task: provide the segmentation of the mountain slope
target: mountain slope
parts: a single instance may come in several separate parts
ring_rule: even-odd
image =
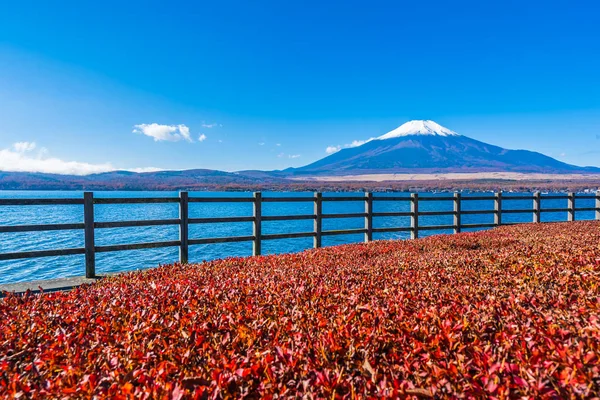
[[[573,166],[536,152],[524,150],[509,150],[460,135],[431,121],[411,121],[380,137],[371,139],[360,146],[343,149],[327,157],[306,166],[288,171],[291,175],[339,175],[381,173],[401,173],[480,172],[502,171],[517,172],[569,173],[600,172],[599,168]]]

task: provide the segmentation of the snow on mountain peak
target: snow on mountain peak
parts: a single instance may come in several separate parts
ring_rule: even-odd
[[[383,135],[376,138],[377,139],[387,139],[400,137],[414,135],[426,135],[449,136],[459,136],[459,134],[436,123],[436,122],[429,120],[413,120],[403,124],[399,127]]]

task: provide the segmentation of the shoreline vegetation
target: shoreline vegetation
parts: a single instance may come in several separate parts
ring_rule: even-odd
[[[394,191],[457,191],[461,190],[480,191],[567,191],[593,191],[600,190],[600,174],[586,173],[552,173],[530,172],[532,173],[457,170],[446,172],[420,170],[391,173],[383,171],[354,175],[286,175],[286,171],[251,171],[229,172],[202,169],[177,171],[162,171],[143,173],[120,171],[82,176],[18,172],[0,172],[0,190],[67,190],[108,191],[171,191],[177,190],[196,191],[306,191],[334,192],[369,191],[375,192]]]
[[[325,398],[382,397],[434,398],[482,397],[588,398],[600,395],[600,222],[583,222],[504,226],[494,230],[437,236],[407,241],[379,241],[309,250],[295,254],[232,258],[191,265],[172,264],[140,272],[125,273],[62,293],[8,295],[0,304],[0,397],[54,398],[73,397],[208,398],[298,396]]]
[[[262,183],[228,184],[199,182],[192,184],[167,184],[159,182],[141,185],[133,184],[114,184],[110,183],[82,184],[48,183],[40,184],[3,184],[0,179],[0,191],[18,190],[25,191],[79,191],[83,190],[98,191],[171,191],[180,190],[185,191],[242,192],[265,191],[316,192],[357,192],[361,191],[382,192],[431,191],[451,192],[456,191],[466,191],[477,192],[501,190],[505,191],[524,192],[538,191],[559,192],[571,191],[575,192],[588,191],[592,192],[600,190],[600,176],[596,179],[569,180],[571,179],[557,180],[550,179],[542,180],[517,180],[497,179],[475,180],[429,180],[365,181],[350,180],[346,181],[293,181],[282,183],[272,183],[268,181]]]

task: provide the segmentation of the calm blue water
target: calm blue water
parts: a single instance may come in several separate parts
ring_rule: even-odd
[[[84,255],[77,255],[0,262],[0,283],[84,275]],[[52,249],[84,247],[83,230],[16,233],[0,233],[0,253]],[[0,206],[0,225],[42,224],[47,223],[77,223],[83,221],[83,205],[57,205],[53,206]],[[174,262],[178,259],[178,248],[162,248],[97,254],[96,269],[99,274],[103,273],[141,269]],[[178,204],[123,204],[119,205],[95,205],[95,221],[115,221],[178,218]],[[96,229],[96,246],[171,240],[178,240],[178,226]],[[190,246],[190,262],[235,256],[250,256],[252,251],[252,244],[248,242]],[[252,203],[189,203],[189,218],[237,216],[252,216]],[[252,223],[245,222],[190,225],[190,238],[201,238],[252,235]],[[264,241],[262,245],[263,254],[295,252],[312,247],[312,237]],[[288,215],[309,214],[313,213],[313,203],[263,203],[263,215]],[[313,231],[313,220],[263,222],[263,234]],[[84,193],[73,191],[0,191],[0,198],[82,198]],[[323,213],[364,213],[364,202],[323,202]],[[323,230],[364,228],[364,218],[323,219]],[[94,197],[176,197],[178,192],[95,192]],[[323,246],[328,246],[363,241],[362,233],[322,237]],[[374,202],[374,212],[410,211],[410,202]],[[410,226],[410,217],[375,217],[374,227]],[[419,202],[420,211],[453,210],[452,201]],[[420,216],[419,225],[452,225],[452,216]],[[511,194],[505,193],[502,209],[532,209],[532,202],[528,200],[506,200]],[[462,210],[493,210],[493,201],[462,201]],[[251,193],[190,192],[190,197],[220,197],[224,196],[251,197]],[[461,220],[464,224],[493,222],[493,214],[487,215],[464,215]],[[503,222],[531,222],[532,214],[503,214]],[[394,233],[374,233],[374,239],[409,239],[409,232]],[[542,199],[542,208],[565,208],[568,200]],[[564,221],[567,217],[566,212],[556,213],[542,213],[542,221]],[[306,196],[312,193],[267,193],[263,197]],[[575,207],[594,207],[594,199],[577,199]],[[594,219],[594,212],[576,212],[576,219]],[[453,233],[448,230],[420,231],[420,237],[436,234]],[[410,196],[409,193],[376,193],[374,198],[389,196]],[[325,193],[324,196],[338,196],[359,195],[346,193]],[[422,196],[447,196],[448,194],[423,193]]]

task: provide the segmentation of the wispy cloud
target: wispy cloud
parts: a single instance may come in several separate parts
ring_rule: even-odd
[[[155,123],[149,124],[139,124],[134,126],[133,133],[137,133],[152,137],[156,141],[169,141],[174,142],[184,140],[191,142],[190,130],[185,124],[173,125],[162,125]]]
[[[258,145],[260,146],[264,146],[265,144],[265,142],[259,142]]]
[[[295,159],[301,157],[301,155],[300,154],[290,155],[292,154],[288,155],[288,158],[293,159]]]
[[[214,123],[206,123],[204,120],[201,125],[201,127],[210,129],[216,127],[220,127],[224,126],[222,124]]]
[[[277,143],[276,146],[279,147],[282,145],[279,143]]]
[[[285,154],[284,153],[280,153],[276,156],[279,158],[281,158],[285,156]]]
[[[201,142],[205,141],[207,138],[208,137],[204,134],[201,134],[198,139]]]
[[[14,143],[13,147],[15,151],[20,153],[24,152],[28,152],[33,150],[37,147],[35,142],[16,142],[18,143]]]
[[[127,169],[127,171],[139,173],[144,173],[161,171],[164,169],[152,167],[141,167],[143,168],[139,168]]]
[[[337,152],[344,148],[348,148],[357,147],[362,145],[373,140],[375,138],[371,138],[367,140],[355,140],[348,144],[343,145],[329,146],[325,150],[327,154],[332,154]]]
[[[67,161],[52,157],[47,157],[48,151],[44,148],[40,148],[37,152],[33,152],[37,147],[35,142],[17,142],[12,147],[5,149],[0,149],[0,171],[13,172],[31,172],[46,173],[68,175],[87,175],[95,173],[101,173],[117,170],[111,163],[95,164],[73,161]],[[149,172],[161,170],[157,168],[137,168],[129,170],[135,172]]]
[[[341,146],[339,145],[335,146],[328,146],[326,149],[326,153],[328,154],[332,154],[340,150],[341,150]]]
[[[347,147],[357,147],[362,145],[372,140],[373,139],[368,139],[370,140],[355,140],[351,143],[348,145],[345,146]]]

